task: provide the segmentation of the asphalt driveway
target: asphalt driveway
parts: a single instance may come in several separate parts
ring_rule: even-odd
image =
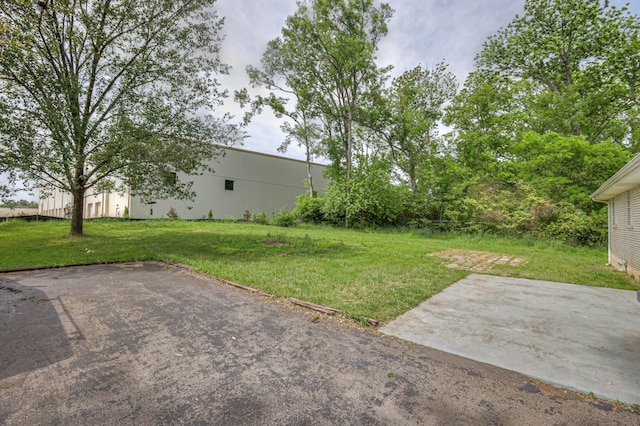
[[[581,425],[640,424],[640,414],[533,381],[524,375],[332,321],[322,316],[267,297],[247,293],[181,269],[153,263],[65,268],[41,271],[0,274],[0,424],[262,424],[468,424],[472,425],[571,424]]]

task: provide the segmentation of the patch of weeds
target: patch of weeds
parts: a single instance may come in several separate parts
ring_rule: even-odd
[[[265,225],[269,223],[269,221],[267,215],[263,212],[254,212],[252,216],[252,221],[258,224],[261,224]]]
[[[270,233],[267,234],[267,239],[262,242],[261,241],[261,245],[268,246],[281,246],[290,245],[290,243],[284,235],[279,234],[273,235]]]
[[[388,378],[392,378],[394,377],[394,373],[392,372],[388,372],[387,375]]]
[[[295,213],[289,211],[283,210],[275,214],[272,220],[272,224],[277,226],[286,227],[292,227],[297,225],[297,218]]]
[[[294,241],[294,245],[296,249],[302,252],[309,252],[318,247],[318,242],[310,237],[307,233],[303,238],[299,238]]]

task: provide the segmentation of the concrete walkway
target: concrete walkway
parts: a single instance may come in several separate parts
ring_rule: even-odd
[[[541,281],[472,274],[393,321],[381,329],[382,333],[525,374],[552,384],[615,401],[636,404],[640,403],[640,306],[633,291],[599,288]]]

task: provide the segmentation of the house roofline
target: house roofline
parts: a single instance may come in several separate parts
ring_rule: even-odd
[[[640,185],[640,154],[638,154],[603,184],[591,195],[591,199],[598,202],[605,202],[631,189],[636,186]]]
[[[224,150],[229,150],[247,153],[262,156],[269,157],[282,160],[286,160],[295,162],[300,163],[306,163],[306,161],[285,156],[255,151],[243,148],[239,148],[234,146],[229,146],[217,144],[214,145]],[[310,162],[311,165],[322,167],[326,167],[328,165],[316,162]]]

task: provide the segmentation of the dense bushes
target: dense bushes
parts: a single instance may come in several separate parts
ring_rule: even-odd
[[[335,224],[366,226],[391,226],[396,225],[403,215],[404,205],[410,192],[403,186],[393,184],[388,164],[377,158],[373,158],[368,161],[362,161],[358,167],[353,169],[351,178],[348,182],[344,179],[332,180],[327,189],[322,209],[323,214],[326,221]]]
[[[427,227],[435,230],[522,236],[527,235],[561,240],[576,245],[601,245],[607,243],[607,206],[590,200],[590,194],[625,164],[632,156],[625,147],[606,141],[594,145],[580,136],[565,136],[554,133],[540,134],[526,132],[510,148],[512,152],[487,167],[467,165],[450,152],[441,152],[415,170],[416,181],[412,191],[406,178],[389,162],[380,157],[359,157],[359,164],[351,170],[347,180],[344,171],[334,174],[322,198],[299,197],[296,211],[301,221],[309,223],[326,223],[343,226]]]
[[[567,202],[556,202],[539,194],[530,184],[520,183],[501,185],[486,182],[470,185],[466,195],[448,206],[445,215],[448,220],[446,228],[452,230],[463,230],[469,232],[487,232],[502,235],[529,235],[562,240],[575,245],[599,245],[607,242],[607,215],[606,206],[595,204],[589,213]]]
[[[324,202],[324,198],[319,198],[317,197],[311,198],[307,195],[298,196],[296,210],[301,221],[307,223],[313,223],[317,224],[326,221],[323,210]]]
[[[277,226],[286,227],[291,227],[297,225],[297,218],[295,213],[286,210],[282,210],[275,214],[272,220],[272,224]]]
[[[442,211],[428,206],[418,209],[417,205],[403,200],[399,188],[390,193],[380,194],[357,192],[353,196],[357,202],[349,208],[345,204],[343,193],[337,185],[331,185],[325,195],[319,198],[299,197],[296,210],[297,216],[302,222],[315,224],[326,223],[344,227],[345,212],[349,212],[350,226],[376,226],[426,228],[438,231],[472,233],[486,233],[508,236],[533,236],[560,240],[576,245],[601,245],[607,242],[607,206],[596,204],[589,213],[567,202],[557,203],[541,194],[529,184],[522,182],[506,184],[482,181],[470,183],[464,189],[464,193],[446,203],[442,203]]]

